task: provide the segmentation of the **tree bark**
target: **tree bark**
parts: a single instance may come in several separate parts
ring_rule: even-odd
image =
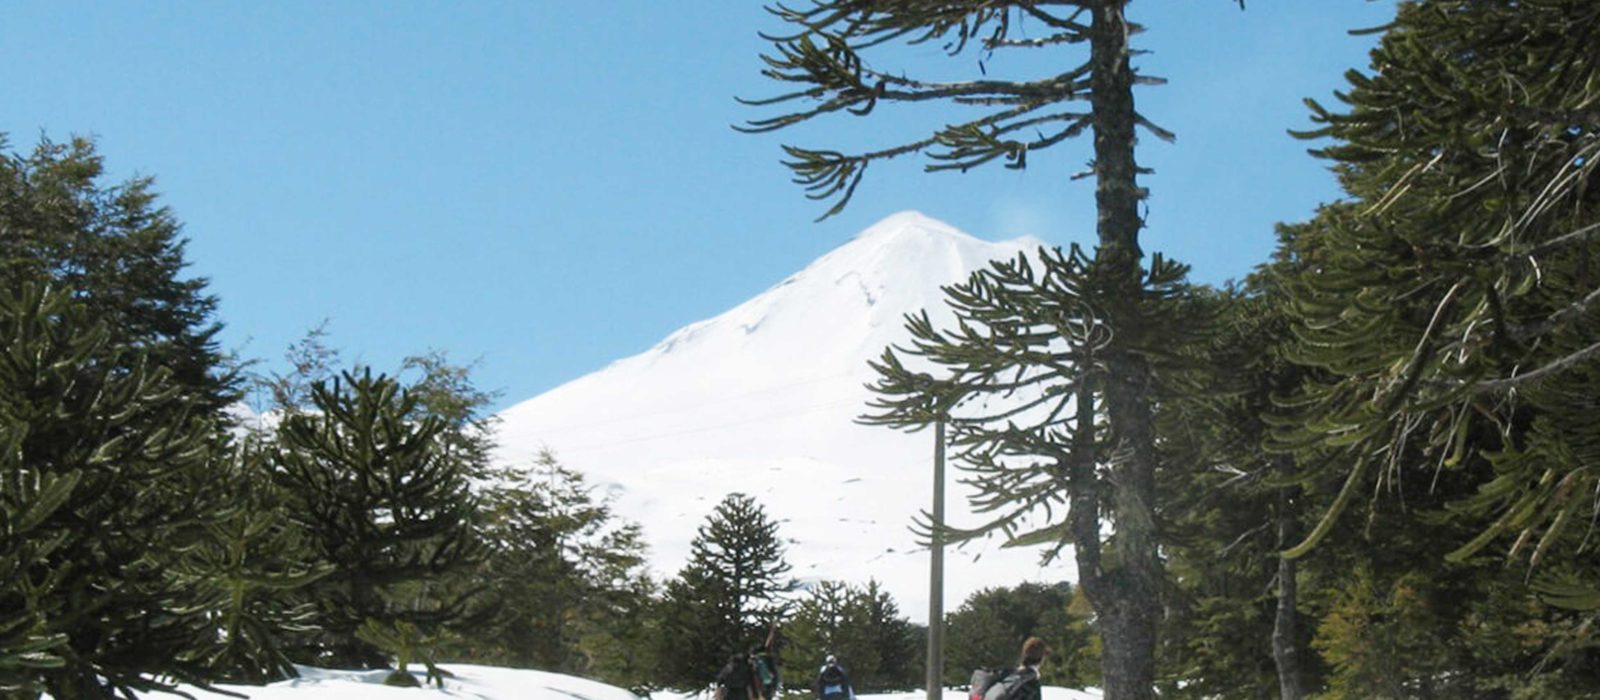
[[[1300,700],[1306,695],[1303,686],[1299,651],[1297,643],[1297,560],[1279,556],[1277,563],[1278,595],[1272,638],[1273,655],[1279,679],[1281,700]],[[1282,551],[1296,544],[1298,535],[1293,511],[1294,488],[1285,486],[1278,489],[1277,509],[1275,515],[1277,530],[1277,550]],[[1280,476],[1286,476],[1290,470],[1287,456],[1279,456],[1274,467]]]
[[[1139,354],[1114,347],[1106,359],[1105,406],[1111,430],[1110,475],[1113,532],[1111,565],[1104,568],[1095,586],[1085,589],[1098,614],[1104,643],[1102,661],[1106,700],[1153,700],[1162,571],[1156,544],[1154,510],[1156,458],[1148,363]],[[1137,209],[1143,193],[1137,182],[1138,170],[1134,155],[1136,117],[1132,92],[1133,81],[1128,40],[1131,32],[1124,14],[1126,0],[1104,0],[1094,6],[1090,38],[1091,60],[1091,101],[1094,129],[1098,249],[1097,256],[1111,308],[1105,310],[1114,329],[1141,322],[1136,312],[1142,295],[1142,255],[1137,236],[1143,225]]]

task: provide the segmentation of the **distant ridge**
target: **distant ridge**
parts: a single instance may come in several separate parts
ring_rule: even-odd
[[[787,558],[801,580],[880,581],[913,620],[926,620],[928,557],[907,528],[931,498],[931,436],[856,425],[854,419],[866,411],[872,372],[866,363],[890,344],[905,342],[904,315],[928,309],[935,319],[948,318],[940,286],[960,281],[987,262],[1038,249],[1037,238],[988,243],[918,212],[901,212],[883,219],[764,292],[715,317],[686,325],[647,350],[502,411],[500,460],[523,464],[542,447],[550,447],[561,461],[617,496],[617,513],[643,524],[653,567],[662,577],[675,574],[687,560],[690,540],[713,506],[732,490],[752,494],[780,524],[780,534],[789,539]],[[1075,578],[1068,564],[1039,569],[1036,552],[978,544],[947,555],[946,609],[951,609],[979,588],[1036,580]],[[947,485],[949,517],[956,524],[970,523],[953,467]]]

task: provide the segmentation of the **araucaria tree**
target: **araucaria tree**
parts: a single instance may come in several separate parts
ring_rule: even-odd
[[[470,527],[476,503],[468,490],[469,458],[443,437],[448,422],[424,412],[418,397],[392,378],[365,372],[311,384],[311,411],[289,415],[279,430],[275,479],[286,494],[292,519],[304,530],[314,560],[328,564],[332,570],[312,587],[326,637],[301,661],[374,667],[385,665],[384,656],[354,634],[368,619],[434,626],[462,615],[466,594],[447,600],[426,599],[420,607],[394,598],[403,586],[449,575],[478,561],[480,547]]]
[[[1161,569],[1155,529],[1155,478],[1158,465],[1150,397],[1154,379],[1141,340],[1149,337],[1147,302],[1166,295],[1182,269],[1157,261],[1147,271],[1141,263],[1139,202],[1145,197],[1134,152],[1136,126],[1170,139],[1134,109],[1133,85],[1159,81],[1138,74],[1131,64],[1129,39],[1138,29],[1125,16],[1126,0],[999,1],[813,0],[801,9],[778,5],[772,13],[796,28],[791,35],[773,37],[777,51],[765,58],[767,75],[797,89],[752,105],[802,104],[791,112],[749,123],[749,131],[770,131],[838,112],[867,115],[881,102],[943,102],[974,110],[976,115],[925,136],[873,151],[851,153],[786,146],[790,166],[814,198],[838,197],[830,215],[845,206],[871,162],[920,153],[930,159],[929,170],[963,170],[999,159],[1011,168],[1025,168],[1029,152],[1049,147],[1088,131],[1094,135],[1091,173],[1096,181],[1098,248],[1081,276],[1106,306],[1086,307],[1074,300],[1064,303],[1081,329],[1115,330],[1108,342],[1079,343],[1079,350],[1094,350],[1079,369],[1058,366],[1054,357],[1034,369],[1055,374],[1051,395],[1076,394],[1081,430],[1037,424],[1028,448],[1032,466],[994,462],[982,468],[1051,475],[1034,495],[1015,493],[1008,508],[1071,500],[1078,527],[1079,564],[1085,592],[1097,611],[1105,640],[1104,679],[1109,699],[1152,697]],[[979,79],[953,82],[923,80],[901,66],[883,67],[867,62],[869,51],[893,41],[942,44],[950,54],[1087,46],[1087,52],[1060,73],[1031,80]],[[944,393],[926,411],[881,415],[885,423],[910,427],[935,422],[967,393]],[[1055,319],[1039,318],[1014,326],[1024,336],[1076,334],[1071,328],[1052,329]],[[1102,503],[1115,528],[1113,557],[1100,558],[1098,524]],[[981,430],[972,422],[967,440],[992,440],[997,450],[1009,434],[1001,421]],[[894,396],[925,393],[909,376],[888,375],[883,390]],[[1040,362],[1023,337],[1017,364]]]
[[[177,574],[184,551],[199,542],[232,500],[215,477],[223,448],[222,409],[237,397],[237,384],[216,346],[215,302],[202,278],[186,278],[179,222],[158,200],[147,177],[107,184],[102,159],[88,139],[74,139],[66,145],[43,141],[28,154],[0,154],[0,696],[46,690],[56,697],[93,698],[215,677],[215,667],[203,656],[216,646],[216,632],[197,582]]]
[[[1594,186],[1600,161],[1600,64],[1594,56],[1600,5],[1582,0],[1533,2],[1444,0],[1404,3],[1374,56],[1371,76],[1352,71],[1342,113],[1311,104],[1320,128],[1310,134],[1335,139],[1318,153],[1334,161],[1354,204],[1328,208],[1280,254],[1298,262],[1300,273],[1286,278],[1298,337],[1296,360],[1326,372],[1298,401],[1305,417],[1278,432],[1287,449],[1332,451],[1343,468],[1343,487],[1318,525],[1291,554],[1303,555],[1332,530],[1340,513],[1376,485],[1399,491],[1408,478],[1431,484],[1445,470],[1483,481],[1481,496],[1457,512],[1493,516],[1477,538],[1457,544],[1449,558],[1462,563],[1502,542],[1508,557],[1554,568],[1586,538],[1582,524],[1595,518],[1596,460],[1600,458],[1596,395],[1600,395],[1600,285],[1593,259],[1600,250],[1600,189]],[[1600,608],[1600,593],[1555,584],[1550,592],[1567,604]]]
[[[58,698],[131,697],[133,691],[168,687],[150,673],[188,681],[205,680],[205,666],[185,653],[212,631],[203,611],[192,606],[195,592],[165,569],[176,557],[168,543],[184,540],[205,516],[183,486],[207,468],[218,435],[213,423],[191,412],[189,402],[166,370],[116,344],[107,326],[65,292],[29,285],[15,292],[0,287],[0,532],[0,689],[8,697],[43,690]]]
[[[694,685],[706,683],[729,654],[757,645],[765,635],[766,623],[781,610],[780,596],[795,587],[775,523],[752,496],[732,492],[721,501],[698,531],[691,545],[691,559],[676,579],[668,582],[662,607],[661,652],[663,682]]]

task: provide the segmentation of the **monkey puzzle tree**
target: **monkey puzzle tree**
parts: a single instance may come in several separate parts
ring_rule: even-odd
[[[1136,296],[1119,296],[1104,281],[1105,267],[1074,248],[1069,254],[1041,250],[1037,260],[998,261],[945,291],[956,316],[956,330],[936,330],[925,312],[908,323],[913,340],[905,347],[890,348],[874,366],[881,376],[872,389],[879,394],[867,422],[916,430],[943,421],[974,494],[972,502],[988,521],[962,530],[945,523],[923,521],[923,532],[963,540],[999,532],[1010,546],[1049,545],[1048,558],[1071,544],[1082,589],[1096,611],[1096,625],[1105,642],[1101,662],[1105,687],[1117,697],[1149,697],[1154,679],[1154,655],[1163,571],[1156,554],[1154,471],[1141,471],[1130,453],[1128,427],[1109,411],[1116,357],[1139,356],[1150,371],[1139,398],[1148,403],[1172,392],[1164,379],[1178,374],[1182,363],[1174,351],[1189,341],[1182,332],[1197,315],[1181,280],[1186,269],[1156,256]],[[1121,318],[1123,325],[1115,332],[1106,317]],[[1064,507],[1065,521],[1050,523]],[[1110,534],[1102,536],[1103,521],[1111,524]]]
[[[1510,553],[1534,564],[1551,559],[1578,524],[1594,516],[1593,499],[1576,496],[1600,484],[1592,465],[1600,458],[1600,432],[1594,419],[1600,387],[1600,283],[1592,260],[1600,250],[1600,188],[1593,187],[1600,156],[1600,64],[1594,57],[1600,6],[1582,0],[1405,2],[1374,53],[1370,76],[1351,71],[1346,111],[1334,113],[1312,102],[1315,136],[1330,136],[1334,144],[1317,152],[1335,162],[1352,203],[1327,209],[1279,253],[1296,261],[1298,273],[1284,277],[1296,323],[1295,360],[1325,373],[1297,402],[1305,417],[1277,431],[1284,448],[1335,451],[1345,484],[1320,523],[1290,555],[1306,554],[1330,529],[1358,492],[1402,483],[1407,474],[1459,470],[1485,482],[1480,497],[1459,509],[1472,517],[1493,514],[1492,523],[1449,555],[1463,562],[1504,536]],[[1600,608],[1600,595],[1558,585],[1564,602]]]
[[[196,607],[193,586],[167,573],[179,547],[208,516],[209,505],[185,487],[190,480],[208,471],[220,439],[214,423],[193,411],[193,404],[167,372],[117,342],[106,323],[65,292],[26,284],[18,293],[0,289],[0,560],[0,682],[7,694],[46,691],[56,698],[132,697],[132,692],[171,687],[174,680],[204,682],[209,674],[186,652],[215,632],[203,611]]]
[[[870,163],[910,154],[925,154],[929,170],[964,170],[1000,159],[1010,168],[1025,168],[1028,154],[1092,131],[1098,241],[1092,278],[1113,304],[1095,311],[1095,322],[1121,338],[1140,334],[1144,302],[1164,295],[1179,268],[1157,260],[1147,271],[1141,262],[1139,204],[1145,196],[1134,151],[1138,126],[1164,139],[1172,136],[1135,111],[1133,85],[1161,81],[1138,73],[1131,64],[1129,39],[1139,28],[1125,17],[1126,0],[948,0],[812,0],[803,7],[775,6],[770,11],[796,28],[789,36],[770,36],[777,50],[764,58],[768,78],[798,85],[794,91],[747,103],[760,106],[806,103],[793,111],[747,124],[748,132],[771,131],[839,112],[865,116],[881,103],[944,103],[981,112],[923,137],[877,150],[854,153],[785,146],[789,166],[814,199],[838,198],[825,217],[845,207]],[[1076,437],[1039,426],[1042,443],[1081,438],[1073,452],[1087,471],[1076,482],[1063,471],[1053,486],[1060,498],[1077,482],[1073,507],[1098,519],[1102,498],[1117,527],[1115,560],[1087,562],[1085,592],[1105,621],[1105,680],[1109,699],[1152,697],[1160,567],[1155,530],[1155,474],[1158,466],[1150,394],[1154,380],[1147,357],[1130,346],[1095,355],[1102,367],[1086,385],[1072,369],[1056,375],[1065,391],[1080,394],[1086,427],[1101,408],[1110,428],[1101,449],[1090,451],[1094,428]],[[868,54],[892,42],[919,44],[942,42],[949,54],[1086,46],[1088,52],[1059,73],[1030,80],[979,79],[953,82],[921,79],[901,67],[885,68],[867,62]],[[1097,464],[1111,466],[1102,484],[1091,486]],[[907,426],[942,418],[927,414],[898,423]],[[1085,526],[1079,546],[1099,538]],[[1013,505],[1035,504],[1029,496],[1017,496]],[[1046,453],[1063,455],[1061,445],[1050,445]],[[1111,575],[1097,579],[1102,563]]]
[[[326,634],[306,658],[328,663],[378,667],[386,662],[376,648],[357,638],[355,633],[369,619],[441,625],[463,615],[465,592],[446,600],[408,596],[410,604],[393,599],[406,585],[443,577],[478,563],[481,547],[470,527],[477,503],[467,488],[471,460],[442,436],[449,427],[444,419],[425,413],[418,396],[402,388],[397,380],[368,371],[310,385],[313,411],[288,415],[279,431],[274,478],[285,494],[293,522],[303,530],[311,559],[327,564],[331,571],[308,588],[320,611],[317,618]]]

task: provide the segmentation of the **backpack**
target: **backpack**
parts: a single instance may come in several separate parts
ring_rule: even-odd
[[[743,696],[752,680],[748,661],[741,659],[737,661],[731,661],[722,668],[717,677],[717,683],[720,688],[725,688],[735,692],[729,694],[729,697],[739,698]]]
[[[763,688],[768,690],[769,694],[775,694],[779,681],[772,658],[765,654],[760,654],[753,659],[756,670]]]
[[[818,678],[819,694],[822,700],[836,700],[849,697],[846,688],[846,678],[842,668],[836,665],[830,665],[823,668]]]
[[[1003,680],[1013,675],[1013,669],[1007,668],[978,668],[973,671],[969,683],[969,700],[985,700],[988,692]]]
[[[1029,686],[1029,681],[1036,681],[1037,677],[1034,673],[1012,668],[991,669],[980,668],[975,670],[972,676],[969,700],[1016,700],[1025,696],[1022,691]]]

